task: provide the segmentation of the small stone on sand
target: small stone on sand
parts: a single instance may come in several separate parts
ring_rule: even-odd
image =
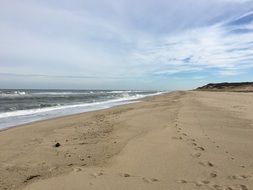
[[[56,146],[56,148],[61,146],[61,145],[58,141],[54,146],[55,148]]]

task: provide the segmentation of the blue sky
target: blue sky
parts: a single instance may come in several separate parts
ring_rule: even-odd
[[[137,0],[75,0],[71,1],[65,0],[60,1],[44,0],[12,0],[6,1],[0,0],[0,88],[49,88],[82,89],[160,89],[168,90],[173,89],[190,89],[211,82],[236,81],[253,81],[253,0]]]

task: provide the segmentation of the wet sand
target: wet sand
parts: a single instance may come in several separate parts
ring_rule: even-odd
[[[206,92],[191,91],[187,92],[175,92],[148,98],[141,102],[116,107],[108,109],[38,122],[0,132],[0,189],[51,190],[66,190],[101,189],[105,190],[132,189],[191,190],[195,189],[234,190],[249,190],[253,188],[253,93],[215,92]]]

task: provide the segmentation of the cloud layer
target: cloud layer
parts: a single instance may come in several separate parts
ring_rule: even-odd
[[[168,82],[180,79],[187,80],[179,84],[183,89],[191,79],[194,87],[194,80],[202,82],[229,79],[228,77],[235,77],[245,80],[242,76],[251,75],[253,68],[253,2],[249,0],[242,1],[215,0],[211,1],[203,0],[154,1],[150,0],[144,1],[123,0],[115,1],[111,0],[95,1],[88,0],[84,1],[62,1],[61,4],[53,1],[33,1],[27,0],[22,2],[13,0],[0,3],[0,78],[2,82],[1,87],[34,87],[43,84],[43,88],[51,78],[62,78],[51,87],[80,88],[157,88],[177,88]],[[17,78],[22,78],[23,82],[17,83]],[[34,83],[26,81],[35,78]]]

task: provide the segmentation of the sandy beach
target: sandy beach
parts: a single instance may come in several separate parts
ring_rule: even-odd
[[[219,92],[180,91],[147,98],[140,102],[115,107],[108,109],[42,121],[6,130],[0,132],[0,190],[14,189],[23,190],[107,190],[150,190],[189,190],[202,189],[225,190],[253,190],[253,93]]]

